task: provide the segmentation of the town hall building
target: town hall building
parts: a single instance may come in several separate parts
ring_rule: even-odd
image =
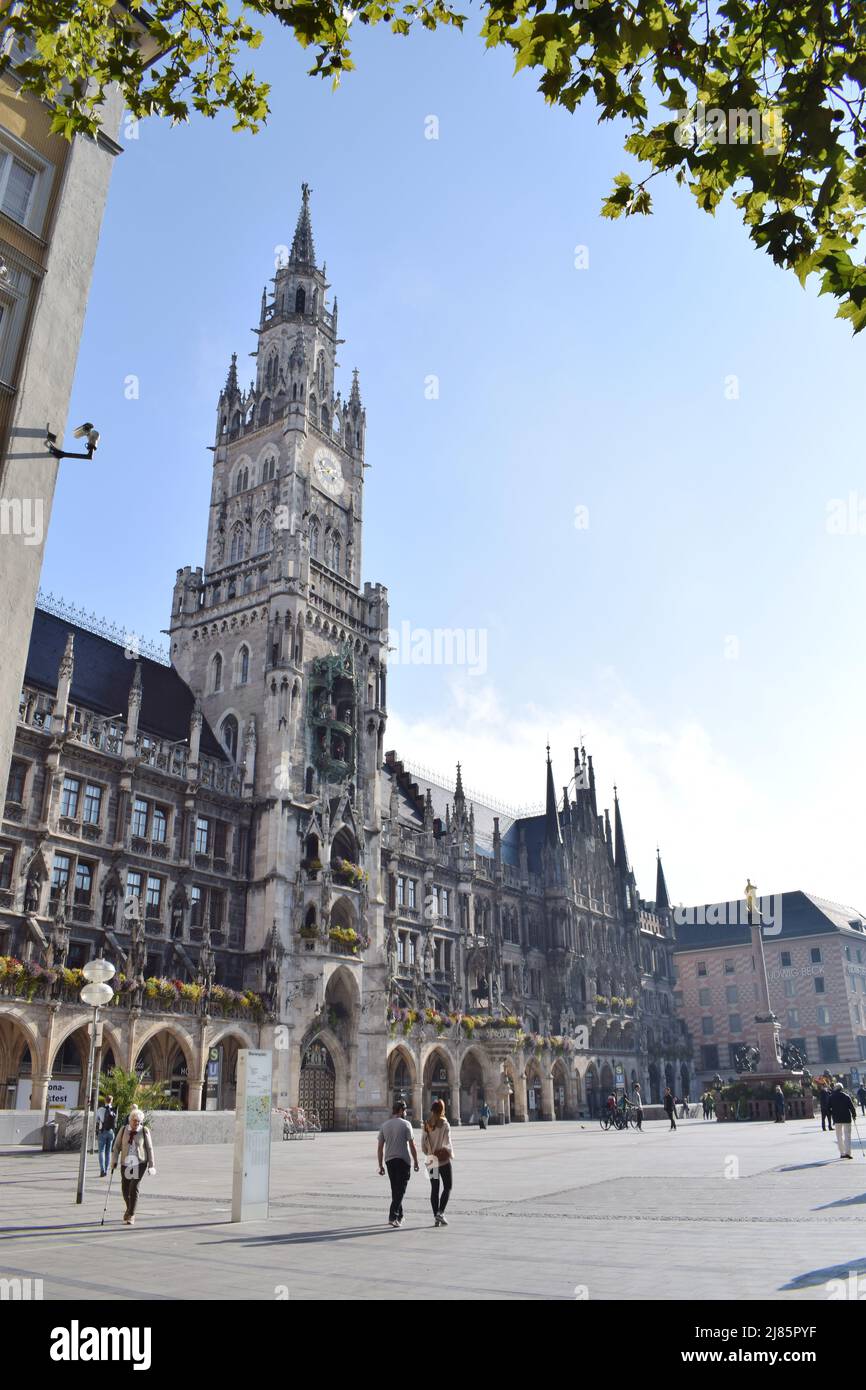
[[[641,899],[628,858],[620,803],[600,808],[592,758],[579,746],[563,787],[539,750],[540,813],[521,816],[466,792],[459,763],[454,781],[419,776],[387,742],[388,593],[380,583],[362,582],[362,549],[366,420],[357,371],[344,397],[335,380],[339,309],[316,259],[306,185],[291,250],[260,305],[254,382],[242,390],[234,357],[218,401],[204,564],[178,569],[172,596],[167,660],[49,600],[36,609],[0,845],[0,1106],[41,1109],[58,1078],[80,1086],[87,1055],[87,1011],[77,1001],[79,967],[101,951],[116,965],[118,992],[106,1011],[102,1058],[162,1081],[187,1108],[231,1108],[238,1047],[273,1048],[275,1105],[315,1110],[326,1128],[372,1128],[403,1095],[415,1120],[440,1096],[452,1121],[467,1123],[484,1100],[501,1122],[593,1115],[608,1092],[640,1082],[646,1102],[689,1090],[690,1044],[673,1010],[672,914],[660,858],[653,902]]]

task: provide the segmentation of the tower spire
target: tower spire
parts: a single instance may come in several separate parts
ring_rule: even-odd
[[[546,783],[545,836],[547,844],[552,846],[561,844],[560,822],[557,810],[556,795],[549,745],[547,744]]]
[[[230,366],[228,372],[224,392],[225,397],[231,397],[237,394],[239,390],[237,372],[237,353],[232,353]]]
[[[670,902],[660,853],[657,846],[657,870],[655,900],[655,911],[658,916],[667,916],[670,912]]]
[[[616,786],[614,786],[614,838],[615,864],[621,875],[628,876],[630,871],[625,843],[623,826]]]
[[[309,207],[310,186],[306,183],[302,183],[302,201],[290,254],[290,264],[294,266],[315,267],[315,254]]]

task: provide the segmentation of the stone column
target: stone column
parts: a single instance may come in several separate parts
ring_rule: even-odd
[[[526,1077],[519,1071],[515,1073],[514,1084],[515,1111],[514,1118],[515,1122],[526,1122],[528,1118]]]
[[[413,1120],[420,1126],[423,1122],[425,1117],[423,1111],[423,1090],[421,1081],[419,1080],[411,1087],[411,1105]],[[389,1113],[391,1098],[389,1095]]]
[[[554,1099],[554,1085],[552,1071],[542,1075],[541,1102],[541,1120],[552,1121],[556,1119]]]

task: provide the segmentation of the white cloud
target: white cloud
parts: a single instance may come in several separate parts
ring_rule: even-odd
[[[740,897],[748,876],[764,894],[798,888],[858,906],[859,864],[852,837],[850,860],[839,854],[838,826],[814,827],[804,840],[802,797],[812,794],[800,778],[800,797],[770,771],[779,750],[769,751],[767,769],[738,765],[735,756],[717,746],[710,732],[694,718],[666,727],[652,718],[633,694],[621,688],[613,672],[606,672],[591,702],[564,707],[553,690],[547,703],[510,709],[496,686],[457,678],[451,684],[448,702],[432,714],[416,718],[389,715],[386,745],[406,760],[453,777],[455,764],[460,759],[466,788],[514,806],[539,805],[545,792],[545,744],[550,742],[558,802],[573,773],[573,748],[581,733],[594,762],[599,811],[613,806],[613,782],[617,784],[629,855],[643,896],[652,899],[655,888],[655,845],[660,844],[671,900],[688,904]]]

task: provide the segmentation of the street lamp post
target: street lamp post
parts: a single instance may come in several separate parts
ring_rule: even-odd
[[[91,1110],[96,1110],[92,1103],[99,1008],[109,1003],[114,994],[114,989],[108,982],[115,974],[114,967],[101,956],[85,964],[82,971],[88,983],[81,989],[80,998],[83,1003],[93,1008],[87,1086],[81,1142],[76,1205],[83,1202],[85,1183],[87,1150],[89,1139]]]

